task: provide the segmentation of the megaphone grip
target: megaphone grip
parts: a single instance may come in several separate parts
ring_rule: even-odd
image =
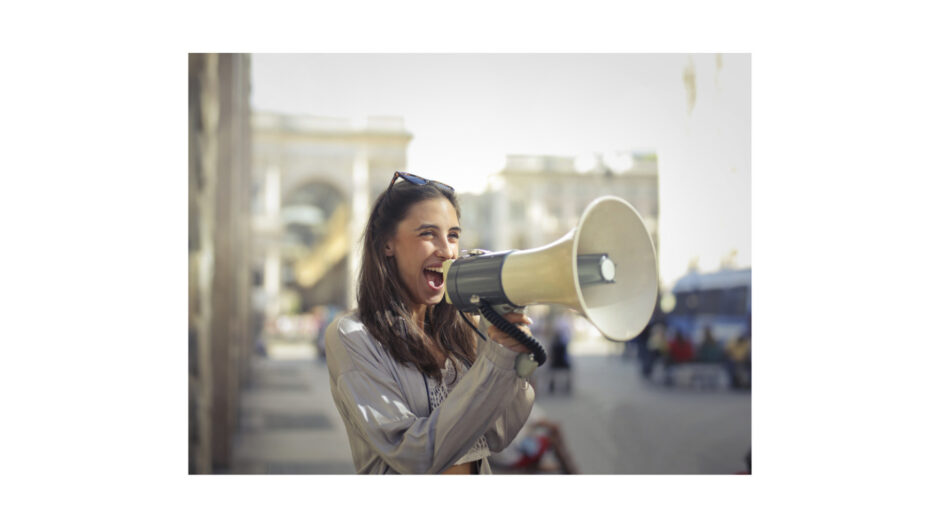
[[[495,311],[486,301],[480,301],[479,308],[481,313],[491,324],[528,348],[534,355],[536,361],[540,367],[546,360],[546,353],[543,347],[537,340],[521,331],[517,326],[512,324]]]

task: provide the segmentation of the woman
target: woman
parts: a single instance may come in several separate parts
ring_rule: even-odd
[[[346,428],[357,473],[492,473],[487,456],[506,448],[524,424],[534,402],[534,392],[526,380],[519,377],[514,367],[517,354],[528,352],[525,347],[494,327],[487,328],[488,340],[477,340],[476,330],[453,306],[442,301],[444,295],[442,263],[458,256],[459,207],[452,187],[397,171],[387,189],[375,200],[365,231],[356,312],[334,320],[326,331],[326,349],[332,395]],[[529,319],[521,314],[506,314],[506,319],[528,332]]]

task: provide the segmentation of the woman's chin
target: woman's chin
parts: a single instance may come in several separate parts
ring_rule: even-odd
[[[433,296],[429,298],[427,304],[432,305],[436,305],[442,302],[444,298],[444,294],[445,293],[441,292],[440,293]]]
[[[429,305],[436,305],[440,303],[444,298],[444,290],[442,289],[436,292],[432,291],[426,292],[424,296],[424,304]]]

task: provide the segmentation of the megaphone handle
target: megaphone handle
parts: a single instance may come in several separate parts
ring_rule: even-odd
[[[535,360],[539,366],[545,363],[546,357],[545,351],[541,344],[531,336],[524,333],[519,328],[508,321],[504,318],[491,306],[485,301],[481,301],[479,306],[481,314],[493,325],[514,339],[527,347],[535,357]],[[512,308],[507,306],[506,308],[500,307],[501,309]]]

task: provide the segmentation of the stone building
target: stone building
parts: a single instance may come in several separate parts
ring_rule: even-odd
[[[405,129],[403,119],[396,117],[370,117],[364,121],[310,116],[291,116],[257,111],[253,116],[252,220],[255,242],[252,261],[257,291],[257,304],[268,320],[281,314],[308,310],[313,306],[329,305],[347,309],[355,305],[355,285],[360,257],[359,243],[373,200],[388,184],[394,172],[405,167],[407,147],[412,137]]]
[[[583,160],[569,157],[508,155],[505,167],[492,178],[488,190],[483,195],[461,195],[464,223],[467,227],[462,247],[479,247],[496,251],[511,249],[529,249],[547,244],[561,237],[576,225],[581,214],[590,202],[603,195],[619,196],[629,202],[641,215],[658,251],[658,217],[659,213],[657,156],[651,153],[628,153],[606,163],[599,157]]]

